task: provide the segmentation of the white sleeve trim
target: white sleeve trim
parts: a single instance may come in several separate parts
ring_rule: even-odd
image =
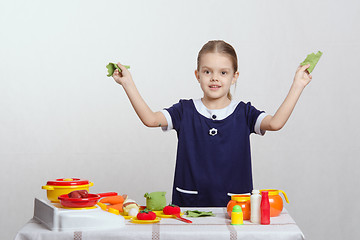
[[[161,129],[165,132],[173,129],[173,125],[172,121],[171,116],[167,110],[161,110],[161,111],[164,115],[167,121],[168,125],[165,127],[161,127]]]
[[[255,133],[261,135],[261,136],[265,135],[266,131],[267,130],[261,130],[261,128],[260,128],[262,120],[263,120],[267,115],[269,115],[264,112],[260,114],[257,119],[255,124],[254,129]]]

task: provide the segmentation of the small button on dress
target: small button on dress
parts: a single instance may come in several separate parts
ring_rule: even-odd
[[[215,136],[218,132],[219,131],[215,128],[213,128],[209,130],[209,134],[212,136]]]

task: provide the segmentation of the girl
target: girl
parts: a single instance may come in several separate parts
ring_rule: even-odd
[[[312,78],[306,70],[310,65],[299,67],[296,72],[293,83],[286,98],[273,117],[258,110],[249,103],[233,101],[230,92],[230,87],[235,84],[239,76],[236,53],[232,46],[221,40],[207,42],[199,52],[197,62],[196,77],[204,94],[201,99],[193,100],[183,100],[169,108],[162,111],[153,112],[141,97],[133,81],[130,72],[118,62],[121,72],[116,70],[113,75],[114,80],[122,85],[132,105],[142,122],[148,127],[161,127],[165,130],[176,129],[178,138],[177,157],[173,188],[172,202],[176,205],[190,207],[204,207],[208,206],[223,207],[228,203],[231,194],[249,193],[253,190],[252,179],[250,144],[249,137],[251,133],[264,135],[266,130],[275,131],[280,130],[289,118],[302,91]]]

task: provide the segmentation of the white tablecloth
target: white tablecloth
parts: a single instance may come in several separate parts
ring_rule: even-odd
[[[24,226],[20,230],[16,235],[15,240],[38,240],[42,239],[63,240],[87,240],[110,239],[132,239],[136,240],[143,239],[203,239],[209,240],[228,239],[232,240],[239,239],[255,239],[278,240],[303,240],[304,236],[300,229],[286,210],[284,209],[280,216],[271,218],[271,225],[264,225],[254,224],[249,221],[244,221],[244,225],[237,225],[235,226],[230,224],[231,220],[227,215],[225,208],[196,208],[196,210],[206,211],[212,211],[217,216],[213,217],[187,218],[193,221],[192,225],[175,219],[162,218],[159,223],[153,224],[135,224],[127,220],[125,226],[121,228],[97,231],[96,230],[86,231],[74,231],[52,232],[33,218]],[[181,210],[195,210],[191,208],[184,208]]]

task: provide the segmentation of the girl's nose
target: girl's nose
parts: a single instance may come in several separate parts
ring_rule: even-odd
[[[214,74],[211,79],[211,82],[218,81],[218,79]]]

